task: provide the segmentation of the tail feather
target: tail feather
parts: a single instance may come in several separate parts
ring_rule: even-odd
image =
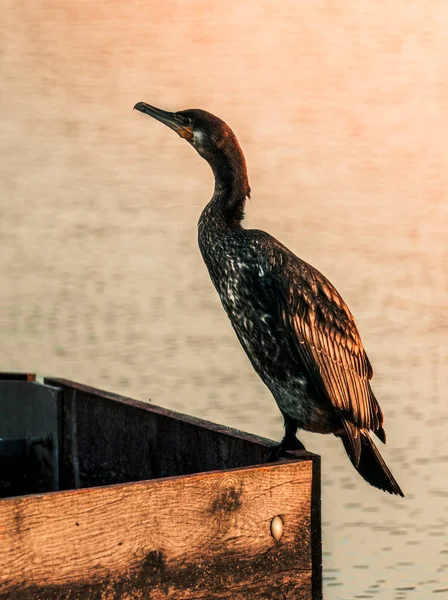
[[[342,438],[346,451],[350,458],[355,468],[358,469],[358,467],[361,457],[362,448],[361,431],[359,428],[350,421],[346,419],[342,419],[342,423],[344,427],[345,434]]]
[[[382,426],[380,426],[375,432],[374,430],[375,435],[385,444],[386,444],[386,435],[384,430]]]
[[[354,466],[361,476],[371,485],[389,493],[404,497],[403,493],[372,440],[368,432],[364,430],[359,430],[361,445],[361,452],[358,460],[357,453],[353,454],[353,442],[350,438],[351,436],[346,433],[341,436],[342,441],[347,452]]]

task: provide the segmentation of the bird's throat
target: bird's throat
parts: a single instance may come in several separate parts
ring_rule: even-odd
[[[213,197],[209,204],[206,208],[210,216],[220,217],[227,226],[235,227],[239,227],[244,217],[244,209],[246,201],[250,196],[250,187],[248,179],[246,164],[243,154],[240,150],[238,153],[226,154],[221,154],[218,159],[210,163],[215,179],[215,187]]]

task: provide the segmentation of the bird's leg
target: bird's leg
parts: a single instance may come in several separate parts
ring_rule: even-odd
[[[274,462],[282,458],[282,454],[288,451],[301,450],[306,450],[303,444],[296,438],[297,425],[287,417],[285,417],[285,434],[281,442],[271,447],[267,458],[267,462]]]
[[[285,450],[306,450],[305,446],[300,441],[296,436],[297,430],[297,425],[292,421],[286,418],[285,421],[285,435],[282,441],[283,446]]]

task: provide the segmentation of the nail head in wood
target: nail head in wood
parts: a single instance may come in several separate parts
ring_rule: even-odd
[[[278,541],[282,536],[283,532],[283,524],[282,519],[278,516],[276,516],[272,519],[271,524],[271,533],[274,539]]]

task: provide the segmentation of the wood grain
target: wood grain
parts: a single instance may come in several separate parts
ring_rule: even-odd
[[[312,598],[311,505],[312,483],[312,461],[307,460],[194,475],[144,482],[9,499],[0,502],[0,546],[10,551],[0,553],[0,598],[148,598],[152,599],[229,598]],[[276,542],[270,533],[270,522],[278,514],[284,523],[284,535]]]
[[[64,489],[120,483],[247,466],[265,462],[272,441],[186,415],[66,380],[45,378],[45,383],[60,388],[62,392],[61,464],[60,469]],[[304,458],[313,457],[308,453],[302,453]]]
[[[66,380],[46,378],[45,383],[57,388],[58,398],[61,487],[70,491],[2,500],[0,506],[0,599],[139,599],[248,598],[257,600],[295,598],[306,600],[321,598],[320,461],[318,456],[306,452],[290,453],[296,460],[267,465],[263,464],[272,441]],[[277,542],[271,535],[271,522],[274,516],[282,518],[284,533]]]

